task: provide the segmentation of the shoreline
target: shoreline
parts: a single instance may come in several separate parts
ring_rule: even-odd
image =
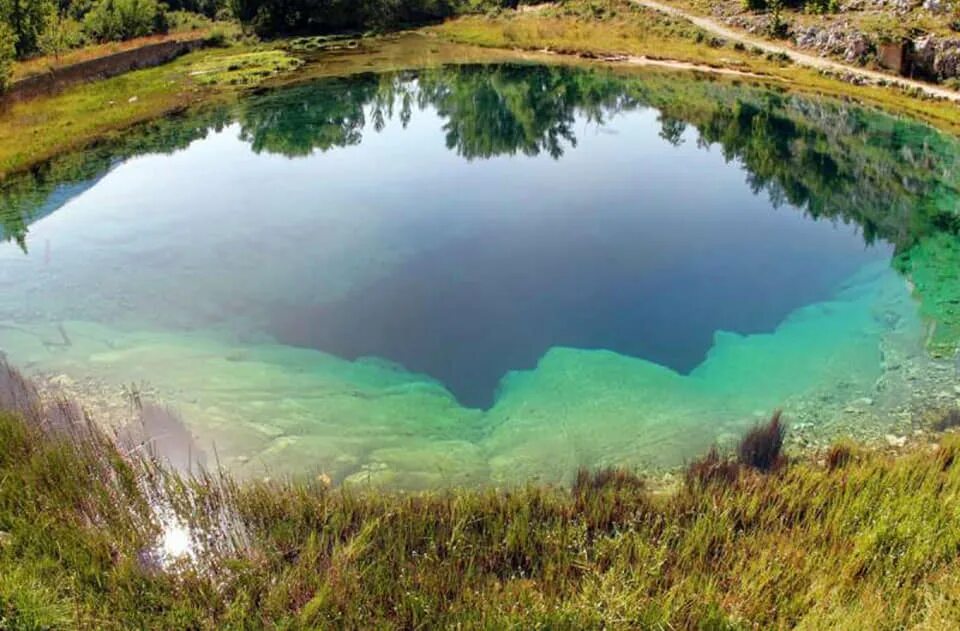
[[[294,40],[282,40],[257,46],[239,45],[190,53],[166,64],[68,88],[57,95],[6,104],[0,114],[0,146],[9,148],[0,154],[0,182],[27,171],[60,154],[89,147],[137,125],[208,104],[233,101],[249,91],[317,78],[448,63],[523,61],[595,64],[612,68],[654,68],[760,81],[798,92],[852,100],[895,114],[916,118],[954,135],[960,134],[960,110],[953,102],[919,98],[904,91],[896,77],[873,73],[886,85],[857,85],[793,63],[768,50],[745,46],[740,41],[703,40],[702,30],[688,17],[668,16],[692,33],[665,35],[655,17],[648,27],[642,21],[657,13],[650,9],[614,23],[544,16],[541,11],[520,11],[506,17],[460,17],[439,25],[361,40],[358,49],[305,54],[289,47]],[[230,77],[199,80],[198,66],[247,55],[270,56],[278,53],[307,62],[294,64],[292,69],[269,65],[261,77],[248,72],[241,83]],[[856,69],[824,59],[824,63],[857,73]]]

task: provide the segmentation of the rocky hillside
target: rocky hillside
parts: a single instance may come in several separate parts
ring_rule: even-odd
[[[781,38],[800,48],[852,63],[885,69],[901,75],[960,85],[960,2],[953,0],[810,0],[786,4],[779,0],[719,0],[710,4],[710,12],[728,24],[756,34]]]

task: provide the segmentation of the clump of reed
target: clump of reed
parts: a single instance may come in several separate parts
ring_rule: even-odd
[[[742,438],[737,447],[737,457],[740,464],[762,471],[768,472],[781,467],[784,463],[784,457],[782,453],[783,444],[786,434],[786,426],[782,421],[782,412],[777,409],[767,423],[757,425],[748,431]]]
[[[782,422],[782,414],[779,410],[774,412],[768,422],[754,426],[743,435],[736,446],[734,457],[721,454],[718,448],[714,445],[702,456],[691,462],[686,468],[685,479],[687,486],[705,487],[719,485],[730,485],[737,481],[744,470],[754,470],[762,472],[770,472],[783,467],[786,461],[782,451],[787,426]]]
[[[828,470],[832,471],[840,469],[848,465],[854,457],[854,451],[852,446],[844,442],[839,442],[830,446],[826,453],[824,461]]]

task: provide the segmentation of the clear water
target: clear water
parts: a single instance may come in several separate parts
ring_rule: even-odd
[[[927,357],[930,319],[892,258],[948,231],[956,197],[956,143],[923,126],[837,105],[679,77],[620,77],[600,72],[525,66],[479,66],[318,82],[251,98],[232,109],[169,122],[64,167],[55,165],[6,191],[8,243],[0,249],[0,346],[19,364],[74,381],[93,378],[107,396],[122,384],[144,383],[181,411],[200,442],[241,473],[325,471],[335,479],[364,480],[410,487],[565,478],[579,465],[672,466],[775,408],[833,396],[840,404],[875,396],[892,336],[909,356]]]

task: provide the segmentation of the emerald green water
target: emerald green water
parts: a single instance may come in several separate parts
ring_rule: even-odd
[[[957,141],[917,123],[842,104],[672,75],[618,76],[610,72],[509,65],[465,67],[320,81],[250,97],[235,107],[159,122],[95,150],[63,158],[5,185],[0,199],[7,243],[0,248],[0,348],[14,362],[105,415],[124,416],[129,385],[178,409],[200,445],[240,475],[325,473],[335,480],[407,487],[567,480],[578,466],[624,465],[655,469],[675,467],[717,441],[723,443],[775,408],[784,408],[801,446],[845,433],[872,438],[912,431],[926,408],[956,404],[960,394],[955,357],[960,326]]]

